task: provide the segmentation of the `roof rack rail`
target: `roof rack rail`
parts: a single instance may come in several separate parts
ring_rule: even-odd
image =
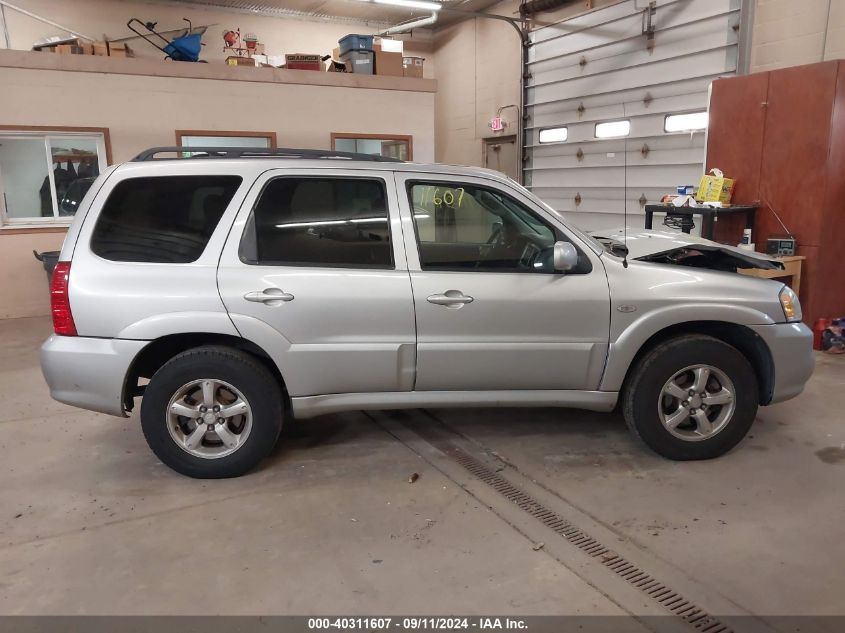
[[[329,150],[301,149],[286,148],[224,147],[169,146],[171,147],[156,147],[145,150],[133,158],[131,162],[143,162],[159,160],[185,159],[266,158],[330,159],[383,162],[403,162],[397,159],[377,155]],[[177,154],[176,158],[172,156],[158,158],[158,154]]]

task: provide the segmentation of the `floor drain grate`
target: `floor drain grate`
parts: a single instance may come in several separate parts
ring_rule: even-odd
[[[605,566],[627,582],[640,590],[671,613],[681,618],[703,633],[732,633],[732,629],[624,558],[608,548],[561,516],[545,507],[538,501],[515,486],[502,476],[459,448],[447,442],[435,442],[438,448],[483,482],[490,486],[521,509],[537,519],[590,556],[598,560]]]

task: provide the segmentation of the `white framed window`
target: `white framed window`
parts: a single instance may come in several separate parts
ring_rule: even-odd
[[[564,126],[564,127],[547,128],[539,130],[539,143],[543,144],[548,143],[552,143],[565,142],[568,137],[568,128]]]
[[[0,221],[4,225],[29,224],[69,223],[83,197],[95,179],[108,166],[106,132],[52,130],[20,130],[0,128]]]
[[[707,111],[700,111],[696,112],[691,112],[666,115],[664,122],[664,131],[668,133],[681,132],[690,132],[703,130],[707,128],[709,117]]]
[[[595,138],[607,138],[624,137],[630,135],[630,120],[624,120],[610,121],[598,123],[595,126]]]
[[[209,130],[176,130],[176,141],[178,146],[191,147],[214,147],[255,148],[268,149],[275,148],[277,140],[275,132],[233,131]]]

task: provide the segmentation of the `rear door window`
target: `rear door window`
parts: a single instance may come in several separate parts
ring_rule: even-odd
[[[246,227],[240,246],[240,258],[247,264],[390,269],[394,267],[385,185],[383,180],[375,178],[325,177],[281,177],[270,181],[263,190]]]
[[[171,176],[132,178],[124,180],[115,186],[105,203],[95,226],[91,241],[91,249],[97,256],[114,261],[172,263],[191,263],[199,258],[225,210],[243,180],[238,176]]]

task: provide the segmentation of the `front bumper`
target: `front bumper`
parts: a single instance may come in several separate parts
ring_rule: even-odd
[[[768,404],[784,401],[799,395],[812,374],[815,366],[815,359],[812,345],[813,339],[812,331],[803,323],[784,323],[770,325],[750,326],[766,343],[772,356],[774,375],[772,398]]]
[[[123,397],[124,384],[128,369],[138,353],[149,341],[58,336],[53,334],[43,344],[40,351],[41,367],[52,397],[56,400],[76,407],[118,416],[124,416]]]

